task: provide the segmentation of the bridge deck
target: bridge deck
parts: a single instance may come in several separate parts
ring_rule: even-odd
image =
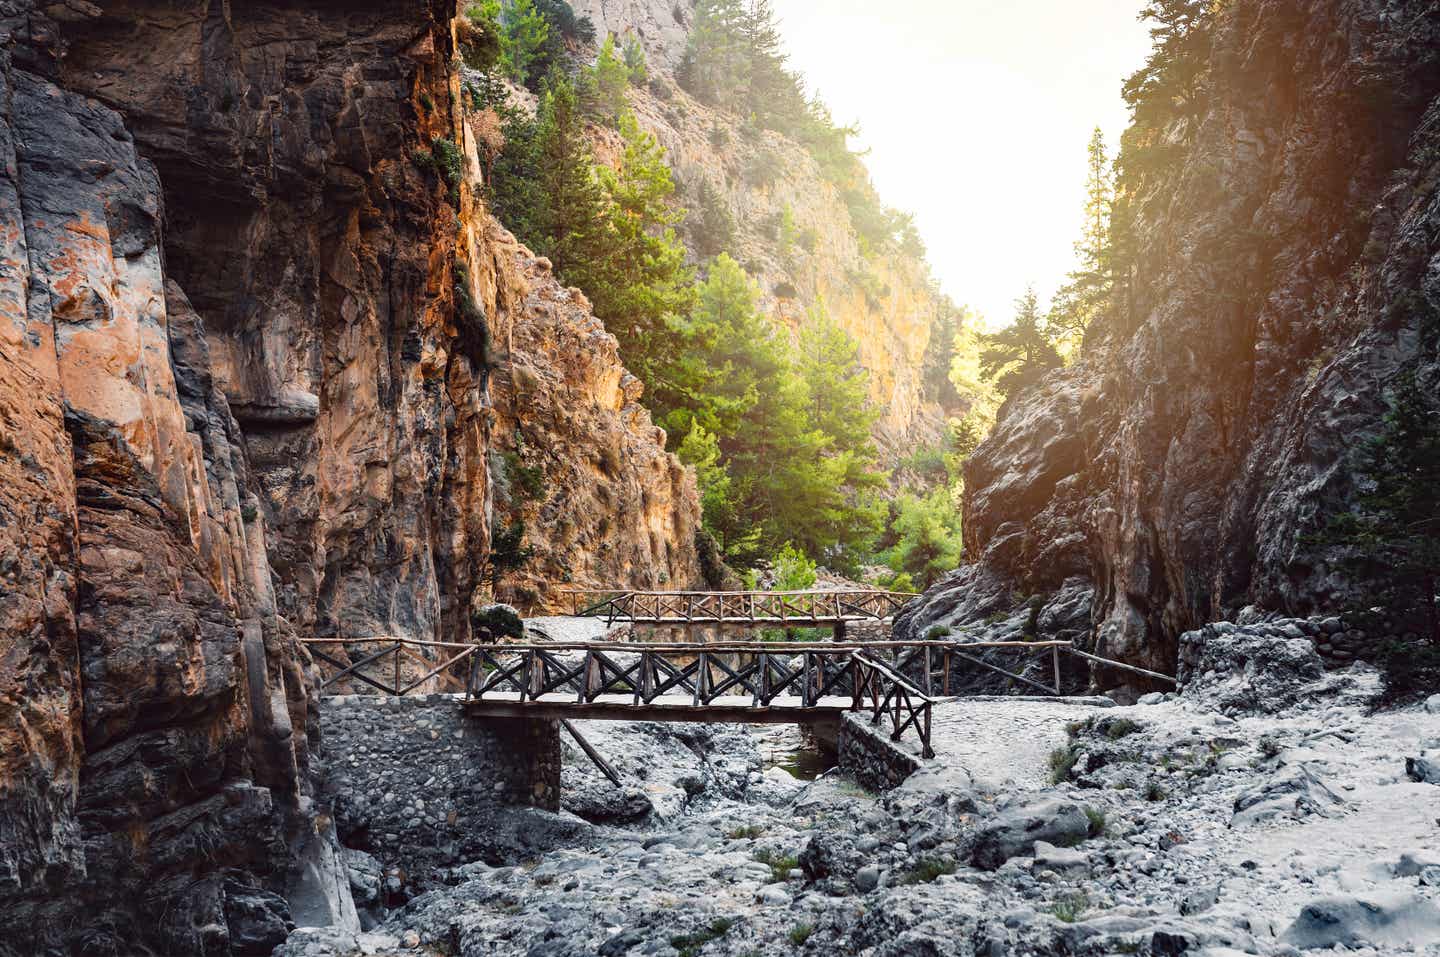
[[[751,695],[720,696],[710,699],[708,704],[696,705],[692,694],[659,695],[647,703],[637,703],[633,694],[601,694],[588,701],[579,701],[574,694],[554,693],[532,698],[516,692],[487,692],[484,697],[465,700],[464,708],[476,716],[588,719],[626,721],[709,722],[769,724],[811,724],[836,722],[844,711],[853,709],[852,697],[826,696],[807,706],[799,696],[779,695],[766,706],[758,706]]]

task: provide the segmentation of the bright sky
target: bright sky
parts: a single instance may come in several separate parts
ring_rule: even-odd
[[[935,274],[954,300],[977,308],[992,327],[1008,323],[1016,299],[1031,281],[1045,300],[1072,266],[1084,195],[1085,149],[1094,126],[1100,125],[1112,154],[1128,118],[1120,93],[1122,79],[1141,65],[1149,48],[1148,28],[1137,20],[1140,0],[810,0],[773,0],[792,66],[801,70],[840,122],[859,121],[861,135],[853,145],[871,150],[866,161],[884,203],[914,213]]]

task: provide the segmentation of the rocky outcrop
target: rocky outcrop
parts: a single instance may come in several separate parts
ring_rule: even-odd
[[[1312,534],[1356,493],[1350,452],[1381,428],[1386,390],[1408,369],[1432,385],[1440,371],[1433,323],[1440,312],[1440,118],[1437,25],[1430,4],[1332,0],[1285,4],[1240,0],[1218,13],[1206,75],[1207,106],[1192,122],[1178,120],[1162,134],[1163,147],[1179,160],[1139,195],[1127,313],[1111,317],[1082,361],[1008,401],[993,434],[967,463],[964,532],[967,555],[988,567],[1017,596],[1049,596],[1077,574],[1094,586],[1091,635],[1102,653],[1173,674],[1179,634],[1252,603],[1297,616],[1344,603],[1352,586]],[[900,633],[947,619],[916,613]]]
[[[687,46],[689,30],[693,23],[695,0],[576,0],[571,5],[578,15],[589,16],[600,38],[609,32],[618,36],[633,36],[642,42],[649,62],[672,72],[679,63]]]
[[[693,484],[634,405],[611,338],[498,228],[471,191],[476,166],[454,76],[453,3],[425,0],[331,8],[124,1],[99,5],[0,2],[0,950],[266,954],[294,920],[353,919],[327,815],[316,812],[311,781],[318,726],[310,697],[315,675],[298,638],[387,635],[464,640],[491,546],[494,422],[517,411],[492,407],[489,378],[523,367],[538,372],[524,400],[552,411],[538,441],[568,436],[554,453],[566,482],[612,452],[625,457],[606,487],[617,503],[646,502],[632,519],[602,529],[586,498],[557,496],[554,512],[531,533],[538,554],[563,550],[577,575],[616,576],[606,584],[649,584],[662,573],[688,585],[698,511]]]

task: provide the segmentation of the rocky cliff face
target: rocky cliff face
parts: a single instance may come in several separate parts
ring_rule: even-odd
[[[1385,392],[1407,369],[1433,387],[1440,369],[1432,323],[1440,307],[1440,24],[1433,4],[1338,0],[1285,3],[1237,0],[1218,14],[1207,72],[1209,102],[1192,124],[1178,120],[1162,137],[1180,157],[1170,173],[1151,181],[1141,201],[1129,309],[1082,362],[1008,401],[993,434],[966,467],[965,545],[974,563],[943,583],[900,624],[905,635],[938,621],[975,624],[982,615],[1009,616],[1036,595],[1041,618],[1092,636],[1101,653],[1173,673],[1179,633],[1250,603],[1299,615],[1341,602],[1349,586],[1311,534],[1355,493],[1351,451],[1381,427]]]
[[[803,146],[777,132],[748,128],[741,117],[695,100],[674,79],[694,17],[694,0],[676,3],[653,0],[578,0],[575,11],[591,16],[600,34],[639,38],[646,52],[651,81],[629,93],[639,124],[665,148],[682,203],[689,211],[685,230],[695,250],[707,202],[716,204],[734,222],[734,238],[725,248],[761,287],[762,307],[795,332],[803,325],[810,305],[822,301],[833,319],[857,341],[863,366],[870,372],[871,395],[882,412],[876,436],[893,459],[912,453],[917,444],[936,444],[944,433],[945,413],[923,386],[922,366],[942,304],[923,261],[889,251],[865,252],[842,195]],[[618,160],[619,140],[612,134],[598,149],[602,159]],[[779,224],[788,207],[795,235],[782,241]]]
[[[541,557],[562,554],[575,573],[639,584],[694,575],[695,490],[637,408],[609,336],[473,199],[474,149],[455,94],[453,5],[446,0],[313,6],[130,2],[48,4],[0,0],[0,951],[32,952],[46,945],[89,952],[267,953],[289,920],[344,920],[343,894],[327,893],[327,820],[310,806],[315,724],[308,693],[316,677],[297,638],[388,635],[465,639],[490,545],[495,433],[525,423],[527,407],[549,410],[529,434],[569,482],[613,456],[604,494],[644,508],[611,524],[582,497],[556,496],[531,536]]]
[[[500,351],[491,380],[493,407],[491,471],[498,514],[506,521],[522,521],[536,554],[506,580],[503,595],[526,609],[573,610],[573,600],[561,588],[613,589],[617,583],[648,589],[687,588],[704,583],[697,555],[700,515],[693,474],[665,450],[666,436],[640,402],[644,385],[623,367],[616,344],[578,289],[562,287],[550,272],[548,260],[536,257],[491,219],[488,246],[508,284],[505,309],[496,312]]]

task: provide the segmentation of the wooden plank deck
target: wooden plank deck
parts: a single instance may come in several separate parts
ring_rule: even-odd
[[[557,693],[547,694],[533,700],[523,697],[517,692],[486,692],[485,697],[468,699],[462,703],[467,712],[478,716],[501,717],[559,718],[627,721],[711,722],[771,724],[834,723],[844,711],[852,710],[852,697],[828,696],[805,708],[799,696],[778,696],[767,706],[756,706],[751,695],[719,696],[706,705],[695,705],[692,694],[660,695],[647,704],[635,702],[633,694],[603,694],[588,702],[577,701],[575,694]]]

